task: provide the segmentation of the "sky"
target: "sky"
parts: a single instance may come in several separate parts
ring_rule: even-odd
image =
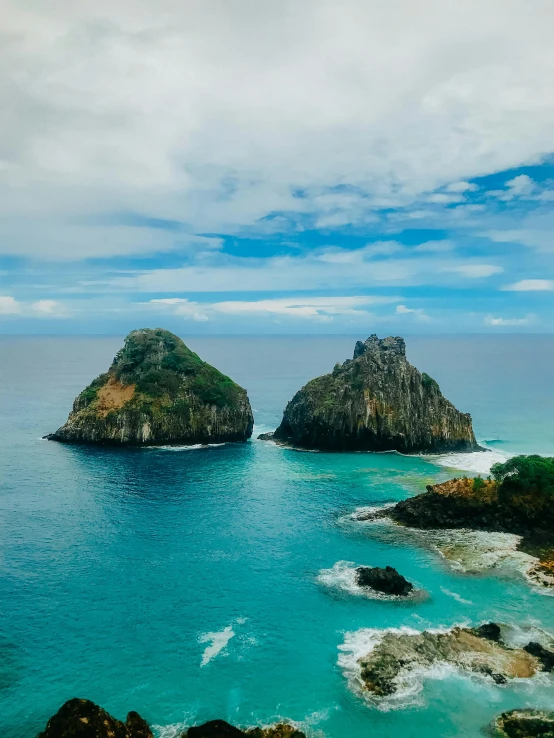
[[[0,96],[0,333],[124,333],[133,328],[161,326],[180,333],[452,333],[553,332],[554,323],[554,4],[549,0],[215,0],[0,0]]]

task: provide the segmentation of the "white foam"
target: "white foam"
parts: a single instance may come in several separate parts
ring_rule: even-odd
[[[398,601],[412,600],[416,597],[420,597],[424,594],[421,590],[415,589],[407,596],[401,596],[389,595],[377,591],[369,587],[362,587],[357,584],[356,579],[356,570],[357,566],[354,562],[346,561],[339,561],[331,569],[324,569],[320,571],[317,577],[317,581],[328,588],[340,590],[352,595],[381,600]]]
[[[158,738],[182,738],[182,737],[187,729],[193,722],[192,716],[186,718],[182,721],[183,722],[165,725],[152,725],[152,730],[157,737]]]
[[[225,441],[224,443],[197,444],[187,445],[171,445],[149,446],[145,448],[151,449],[169,451],[175,452],[178,451],[195,451],[193,450],[212,448],[228,445]]]
[[[459,594],[448,589],[442,586],[440,587],[441,591],[451,597],[455,599],[459,602],[463,604],[467,604],[469,605],[473,604],[472,601],[465,599],[460,595]]]
[[[460,453],[450,453],[425,457],[442,467],[460,470],[485,475],[489,474],[493,464],[505,462],[512,456],[496,449],[488,449],[482,452]]]
[[[453,569],[465,573],[478,573],[493,569],[511,570],[524,575],[538,562],[536,558],[516,549],[522,537],[514,534],[464,529],[431,530],[421,531],[417,529],[410,529],[423,538],[442,556]]]
[[[228,643],[235,635],[232,625],[230,625],[218,632],[211,632],[203,634],[199,637],[199,642],[202,643],[211,642],[211,645],[207,647],[204,651],[200,666],[203,667],[209,663],[214,658],[226,647]]]
[[[386,511],[388,509],[395,507],[396,502],[390,502],[379,505],[365,506],[361,506],[355,509],[353,513],[348,514],[343,520],[347,520],[359,522],[368,522],[372,523],[377,522],[380,520],[386,520],[391,521],[391,519],[385,516],[376,518],[366,517]]]

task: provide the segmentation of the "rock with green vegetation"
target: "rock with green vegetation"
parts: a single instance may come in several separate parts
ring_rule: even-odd
[[[360,450],[377,451],[395,450],[405,453],[429,453],[478,450],[470,415],[459,412],[442,394],[436,381],[426,374],[420,372],[407,361],[404,340],[399,337],[380,338],[373,334],[364,342],[356,342],[353,359],[336,365],[332,373],[314,379],[304,386],[287,405],[281,424],[273,435],[274,440],[302,448],[338,451]]]
[[[489,479],[463,477],[428,486],[427,492],[402,501],[389,509],[360,515],[367,518],[386,516],[401,524],[411,527],[425,529],[458,529],[462,528],[510,533],[522,536],[517,546],[519,550],[537,558],[537,563],[527,573],[539,585],[554,588],[554,458],[535,455],[522,456],[493,465]]]
[[[516,709],[501,714],[495,721],[494,726],[494,733],[500,738],[554,738],[554,712],[531,709]]]
[[[246,441],[252,433],[253,417],[246,391],[190,350],[179,337],[163,329],[139,329],[131,332],[126,338],[123,348],[119,351],[107,373],[100,375],[77,397],[66,423],[54,433],[45,438],[68,443],[83,443],[113,445],[142,446],[165,444],[199,444]]]

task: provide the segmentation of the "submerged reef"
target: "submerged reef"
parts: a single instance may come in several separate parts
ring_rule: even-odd
[[[411,365],[406,358],[404,340],[399,337],[380,338],[373,334],[365,342],[357,341],[352,359],[336,366],[332,373],[310,380],[287,405],[281,424],[274,433],[261,436],[265,441],[271,439],[300,448],[334,451],[385,451],[394,450],[405,453],[434,453],[450,451],[471,451],[479,449],[474,436],[470,415],[458,411],[442,394],[437,382]]]
[[[123,348],[117,354],[107,373],[102,374],[80,393],[65,424],[46,438],[66,443],[142,446],[166,444],[201,444],[245,441],[252,435],[253,417],[246,391],[187,347],[179,337],[163,329],[141,329],[133,331],[126,337]]]

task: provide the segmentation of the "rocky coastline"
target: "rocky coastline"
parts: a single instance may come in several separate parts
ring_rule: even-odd
[[[409,454],[481,450],[474,437],[470,415],[458,411],[442,394],[436,381],[410,364],[406,357],[404,340],[399,337],[380,338],[373,334],[365,342],[357,341],[352,359],[336,365],[332,373],[310,380],[287,405],[280,425],[273,434],[262,434],[259,438],[303,449],[333,451],[396,451]]]
[[[253,416],[246,391],[214,367],[203,361],[175,335],[163,329],[140,329],[131,332],[106,373],[99,376],[76,397],[66,424],[44,438],[65,443],[128,446],[214,444],[228,442],[244,442],[252,435]]]
[[[154,738],[151,728],[145,720],[136,712],[129,712],[125,722],[118,721],[96,704],[86,699],[73,698],[65,703],[54,716],[49,719],[44,730],[36,738]],[[305,734],[298,730],[293,725],[282,723],[268,727],[260,727],[241,729],[233,726],[222,720],[213,720],[201,725],[190,727],[181,734],[180,738],[306,738]]]
[[[425,493],[402,501],[387,509],[358,516],[359,519],[387,517],[399,524],[413,528],[426,529],[466,529],[515,534],[521,537],[516,549],[537,558],[538,562],[528,573],[541,586],[554,587],[554,511],[551,505],[544,505],[539,496],[518,496],[511,498],[501,495],[499,483],[494,480],[469,479],[464,477],[433,485],[429,485]]]
[[[118,721],[103,709],[89,700],[75,698],[66,702],[54,716],[49,719],[45,728],[36,738],[155,738],[147,722],[137,712],[129,712],[125,722]],[[492,732],[498,738],[554,738],[554,712],[526,708],[510,710],[498,716],[493,723]],[[222,720],[213,720],[184,730],[178,738],[307,738],[306,734],[289,723],[281,723],[273,726],[240,729]],[[493,645],[487,648],[479,647],[477,654],[480,658],[473,666],[475,671],[491,677],[500,683],[507,681],[505,674],[489,669],[487,658],[498,644],[498,633],[496,624],[489,624],[477,629],[459,629],[450,640],[449,646],[463,638],[490,641]],[[390,687],[390,674],[377,681],[370,681],[374,672],[366,660],[361,660],[366,682],[375,694],[387,694]],[[503,651],[500,661],[494,661],[494,666],[506,664],[510,672],[524,673],[535,666],[520,660],[516,649],[507,649],[516,654],[511,662]]]

